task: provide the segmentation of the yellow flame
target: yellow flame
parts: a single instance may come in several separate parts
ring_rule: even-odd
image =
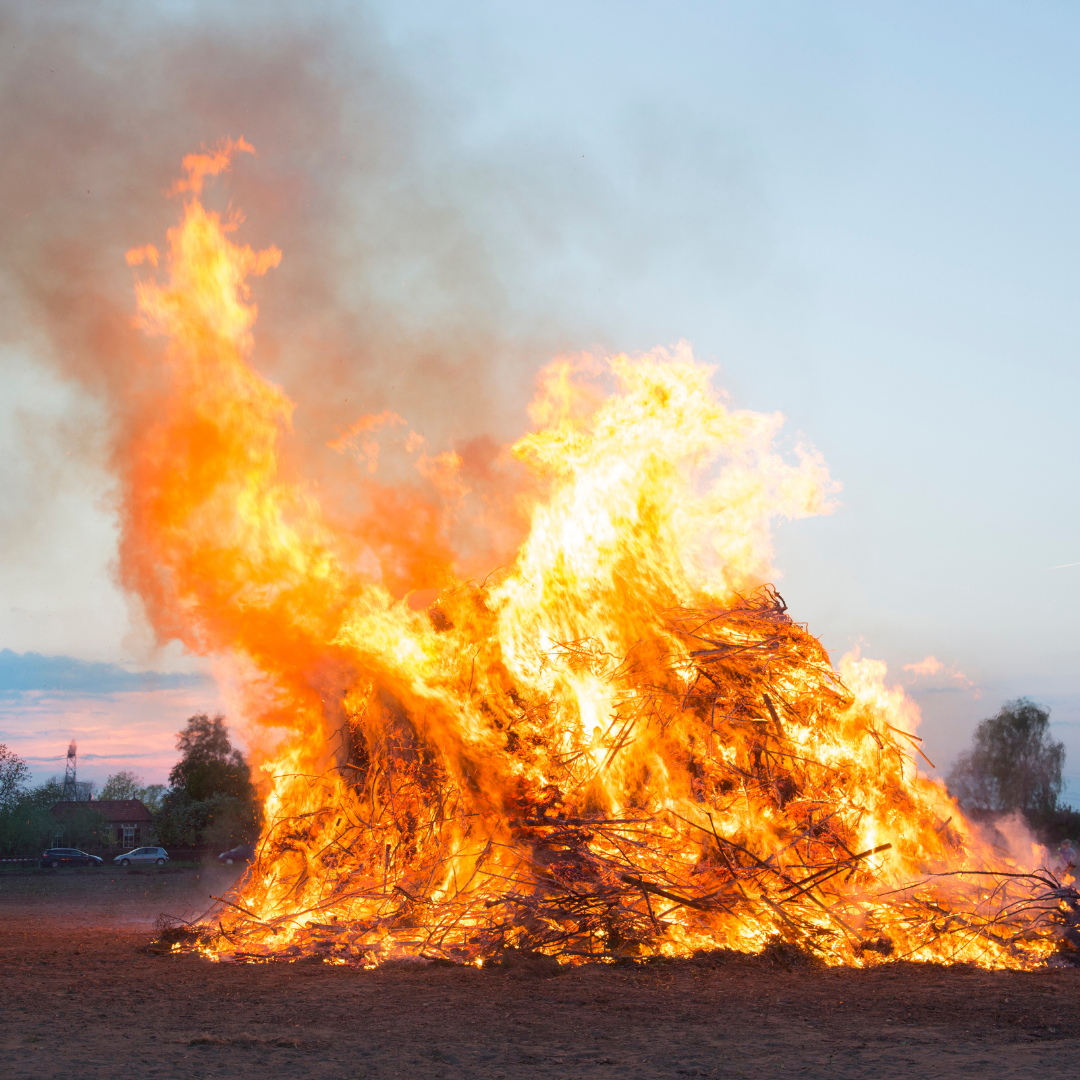
[[[250,368],[256,314],[247,280],[280,264],[277,248],[256,252],[229,239],[241,219],[223,221],[197,199],[205,177],[226,171],[243,140],[185,160],[183,220],[168,233],[167,282],[138,281],[140,325],[165,339],[173,388],[167,407],[132,452],[123,553],[125,581],[142,593],[160,632],[235,665],[247,721],[280,730],[280,742],[263,760],[266,822],[259,859],[226,921],[237,922],[209,951],[288,956],[308,952],[370,964],[395,951],[451,954],[481,965],[494,907],[557,894],[596,898],[606,889],[634,893],[626,916],[649,930],[632,947],[671,956],[717,946],[756,951],[798,922],[800,941],[834,962],[872,962],[880,933],[910,956],[1018,966],[1031,958],[991,936],[914,928],[890,891],[952,868],[986,866],[991,855],[940,784],[916,774],[918,710],[878,662],[845,656],[838,679],[818,642],[784,617],[772,593],[745,599],[771,575],[773,521],[827,512],[837,488],[816,450],[799,445],[790,461],[775,448],[783,417],[729,409],[686,343],[637,356],[558,358],[541,373],[530,413],[535,425],[510,450],[534,478],[530,528],[512,565],[484,587],[453,581],[451,566],[430,555],[447,585],[433,613],[414,611],[386,587],[405,558],[388,523],[368,518],[347,531],[331,528],[311,492],[278,476],[278,439],[290,422],[293,402]],[[738,657],[760,649],[767,626],[769,694],[702,697],[702,684],[751,685]],[[466,493],[459,455],[449,451],[417,459],[439,498],[453,504]],[[403,421],[386,412],[365,417],[329,446],[357,449],[370,472],[378,465],[374,431]],[[587,932],[600,955],[616,955],[621,932],[613,924]],[[533,931],[525,920],[499,929],[501,948],[527,944]],[[129,263],[158,263],[149,245],[129,254]],[[553,840],[562,822],[578,830],[574,844]],[[933,904],[950,905],[948,887],[933,884]],[[827,852],[840,869],[815,869]]]

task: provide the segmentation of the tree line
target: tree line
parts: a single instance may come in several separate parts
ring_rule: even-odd
[[[207,846],[224,849],[258,838],[261,810],[248,764],[240,751],[232,746],[224,716],[200,714],[190,717],[176,739],[180,757],[169,773],[168,785],[146,784],[130,770],[110,775],[95,797],[97,801],[139,799],[152,814],[151,836],[140,837],[140,842],[178,848]],[[0,743],[0,856],[15,857],[37,854],[52,845],[57,833],[62,834],[64,845],[97,851],[115,845],[115,835],[93,800],[68,806],[59,821],[50,809],[63,799],[63,782],[55,776],[35,787],[30,787],[30,769],[23,760]]]

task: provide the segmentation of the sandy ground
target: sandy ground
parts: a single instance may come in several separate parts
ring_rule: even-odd
[[[1080,1075],[1080,969],[1018,974],[904,964],[885,965],[873,971],[817,970],[775,962],[694,960],[652,965],[577,968],[554,976],[527,966],[489,970],[425,966],[365,972],[313,962],[265,965],[213,964],[191,957],[148,954],[154,920],[161,912],[191,917],[231,883],[221,868],[198,870],[0,872],[0,1077],[132,1077],[493,1078],[783,1077],[787,1078],[946,1077],[1018,1078]]]

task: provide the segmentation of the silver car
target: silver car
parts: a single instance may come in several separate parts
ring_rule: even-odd
[[[158,847],[141,847],[117,856],[113,860],[114,864],[122,866],[154,864],[161,866],[167,862],[169,857],[165,849]]]

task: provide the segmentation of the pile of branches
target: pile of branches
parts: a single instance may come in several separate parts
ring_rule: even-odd
[[[649,644],[622,658],[607,657],[596,641],[565,641],[552,650],[551,664],[601,673],[615,690],[616,707],[607,730],[569,752],[554,750],[560,717],[550,701],[528,701],[512,686],[483,705],[519,775],[548,777],[542,788],[524,779],[497,806],[448,767],[401,706],[384,698],[381,727],[354,725],[346,759],[331,776],[309,778],[308,810],[270,822],[246,881],[195,934],[187,927],[175,940],[237,961],[318,956],[371,966],[390,958],[414,957],[476,964],[523,951],[569,961],[680,955],[723,947],[755,952],[779,941],[834,963],[910,957],[1019,967],[1073,955],[1080,942],[1080,895],[1047,869],[1032,873],[987,864],[967,823],[940,810],[949,803],[941,791],[914,776],[919,740],[857,704],[814,636],[788,616],[782,597],[767,586],[723,609],[680,607],[664,614],[666,645]],[[634,758],[635,767],[623,770],[618,814],[606,813],[596,791],[617,762]],[[886,842],[860,845],[869,817],[894,826]],[[678,772],[676,797],[657,798],[661,778]]]

